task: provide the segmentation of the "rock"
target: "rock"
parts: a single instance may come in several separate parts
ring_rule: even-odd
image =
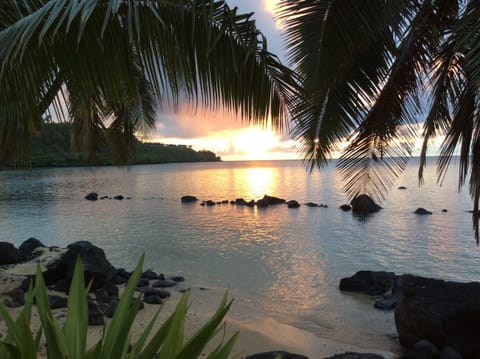
[[[70,281],[65,278],[62,278],[56,282],[53,287],[53,290],[64,293],[68,293],[70,288]]]
[[[311,202],[305,203],[306,206],[311,207],[323,207],[323,204],[319,206],[318,204]]]
[[[404,186],[399,186],[398,189],[401,190],[405,190],[408,188]]]
[[[446,213],[449,211],[446,209],[442,209],[441,212]]]
[[[12,244],[8,242],[0,242],[0,265],[15,264],[25,261],[28,259],[27,255],[20,251]]]
[[[255,203],[258,208],[265,208],[269,206],[268,200],[267,200],[264,198],[257,200],[256,203]]]
[[[211,200],[208,200],[204,202],[203,201],[204,205],[209,206],[214,206],[216,203],[215,202]]]
[[[308,357],[302,355],[289,353],[290,352],[280,351],[270,351],[272,352],[267,352],[259,353],[251,355],[245,357],[245,359],[308,359]]]
[[[94,192],[92,192],[90,193],[85,196],[86,201],[87,200],[92,201],[96,201],[98,198],[98,194]]]
[[[296,208],[300,207],[300,204],[295,200],[289,200],[291,201],[287,201],[287,204],[288,208]]]
[[[156,295],[150,295],[152,296],[144,297],[143,302],[147,303],[148,304],[154,304],[159,305],[157,304],[162,304],[163,302],[162,298]]]
[[[352,212],[356,213],[357,214],[365,215],[377,212],[382,208],[373,201],[374,200],[367,195],[363,194],[354,198],[351,202],[351,206]]]
[[[394,310],[399,300],[399,296],[388,295],[386,296],[385,296],[381,299],[376,300],[374,303],[374,308],[381,310],[389,311],[390,310]]]
[[[97,304],[91,301],[89,301],[88,306],[88,324],[94,326],[103,326],[105,323],[104,319],[103,314],[100,310]]]
[[[92,281],[92,290],[102,287],[108,281],[112,279],[115,273],[114,268],[106,258],[104,251],[100,248],[95,246],[87,241],[78,241],[67,246],[67,251],[63,253],[56,261],[47,265],[46,270],[43,274],[47,285],[52,284],[63,278],[67,279],[70,282],[72,278],[77,256],[81,258],[84,267],[85,283]]]
[[[381,295],[392,289],[394,283],[395,275],[393,272],[376,271],[360,271],[348,278],[342,278],[340,282],[339,289],[343,291],[348,291],[362,293],[370,295]]]
[[[365,353],[345,352],[347,353],[337,354],[323,359],[383,359],[384,357],[380,355],[371,353]]]
[[[140,278],[138,284],[137,282],[137,287],[148,287],[150,284],[149,280],[145,278]]]
[[[416,343],[407,351],[406,355],[405,355],[400,358],[409,359],[435,359],[439,357],[440,351],[435,345],[430,342],[426,340],[421,340]]]
[[[152,285],[152,287],[171,287],[177,285],[177,282],[172,280],[165,279],[163,280],[159,280],[155,281]]]
[[[25,293],[22,289],[18,288],[8,293],[9,297],[10,298],[5,298],[4,303],[6,307],[11,308],[17,308],[23,306],[25,303]]]
[[[32,289],[35,287],[35,276],[33,275],[28,275],[30,276],[26,276],[22,281],[18,288],[23,290],[24,292],[28,292],[28,291],[31,285]]]
[[[168,278],[171,280],[177,282],[184,282],[185,280],[186,279],[182,276],[172,276]]]
[[[102,200],[110,198],[106,195],[103,196],[98,199]]]
[[[247,202],[242,198],[238,198],[235,200],[235,204],[238,205],[246,205],[249,203]]]
[[[455,350],[455,349],[450,346],[445,346],[441,351],[439,359],[462,359],[462,355]]]
[[[352,209],[350,205],[345,204],[343,205],[342,205],[339,207],[342,211],[347,212],[351,210]]]
[[[117,285],[126,284],[128,281],[128,279],[124,277],[117,274],[116,273],[112,279],[111,278],[112,283],[113,283]]]
[[[151,296],[152,295],[156,295],[163,299],[169,297],[170,297],[171,293],[169,291],[165,290],[161,290],[148,287],[144,287],[140,288],[137,287],[136,290],[141,293],[143,293],[145,297]]]
[[[141,276],[143,278],[147,278],[145,279],[152,280],[157,279],[158,274],[151,270],[147,270],[143,272]]]
[[[119,303],[119,299],[117,298],[115,298],[108,302],[103,311],[104,315],[109,318],[112,318]]]
[[[63,297],[55,295],[49,295],[48,298],[50,309],[54,309],[67,308],[68,303],[68,299],[65,297]]]
[[[255,202],[254,200],[250,200],[250,201],[245,203],[245,206],[250,207],[251,207],[251,208],[255,206]]]
[[[430,215],[433,213],[421,207],[420,207],[418,208],[414,211],[415,214],[422,215]]]
[[[263,195],[265,196],[261,199],[264,201],[269,205],[273,205],[286,203],[286,200],[281,198],[276,197],[267,195]]]
[[[192,203],[197,201],[198,200],[197,197],[189,195],[186,195],[181,197],[181,202],[184,203]]]
[[[441,280],[405,275],[403,280],[404,294],[398,303],[395,312],[395,322],[399,335],[400,345],[409,348],[422,339],[428,340],[436,346],[442,348],[447,345],[452,347],[467,359],[477,358],[480,351],[480,325],[480,283],[465,283],[449,282]]]
[[[22,243],[19,247],[19,251],[26,255],[29,259],[33,258],[33,252],[38,248],[45,248],[45,245],[37,239],[32,237]]]
[[[123,200],[124,198],[124,196],[122,195],[117,195],[113,197],[113,199],[118,200]]]

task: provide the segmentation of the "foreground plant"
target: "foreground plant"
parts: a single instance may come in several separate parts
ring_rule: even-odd
[[[37,268],[35,288],[27,294],[26,303],[17,319],[13,320],[4,307],[0,304],[0,315],[6,323],[8,334],[0,343],[0,358],[37,358],[41,336],[44,332],[48,358],[100,358],[104,359],[137,358],[141,359],[160,358],[198,358],[206,346],[219,331],[222,322],[231,305],[225,295],[216,313],[188,341],[184,342],[185,321],[189,291],[182,296],[175,310],[159,328],[154,330],[160,309],[154,316],[135,342],[131,342],[132,326],[139,309],[141,298],[135,296],[135,289],[141,274],[143,263],[143,256],[136,267],[122,296],[112,319],[104,329],[102,336],[92,348],[87,348],[88,312],[87,296],[88,290],[85,286],[81,260],[77,261],[69,294],[66,321],[62,328],[50,309],[46,287],[41,271]],[[235,343],[238,332],[227,341],[217,346],[207,357],[213,359],[227,358]],[[33,297],[36,303],[41,326],[36,333],[30,326]]]

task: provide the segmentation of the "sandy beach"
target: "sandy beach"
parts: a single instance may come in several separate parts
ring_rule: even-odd
[[[271,317],[256,318],[246,321],[237,319],[235,313],[235,302],[231,311],[227,314],[224,333],[227,338],[236,332],[240,332],[232,357],[241,358],[255,353],[280,350],[304,355],[310,358],[324,358],[335,354],[347,352],[377,353],[382,355],[386,358],[393,358],[393,353],[354,346],[343,342],[320,337],[311,333],[280,322]],[[24,276],[35,273],[36,266],[39,265],[43,268],[61,253],[64,249],[41,249],[41,255],[32,261],[0,268],[0,298],[3,302],[9,292],[19,285]],[[187,338],[202,326],[214,312],[222,297],[222,293],[214,293],[213,291],[192,287],[190,295],[190,307],[187,315],[186,334]],[[156,305],[145,304],[144,308],[140,310],[133,327],[132,339],[139,335],[160,307]],[[158,324],[162,323],[174,309],[182,294],[179,290],[190,287],[186,283],[171,291],[171,297],[166,300],[161,308]],[[88,333],[88,345],[93,345],[101,335],[103,326],[90,326]],[[65,318],[66,309],[54,309],[53,314],[61,323]],[[31,324],[32,328],[39,328],[39,319],[34,309]],[[17,316],[21,308],[9,309],[13,317]],[[6,329],[2,319],[0,325],[0,332],[4,337]],[[211,343],[211,349],[221,340],[222,334]],[[45,356],[44,346],[38,356]],[[108,317],[105,321],[108,325]]]

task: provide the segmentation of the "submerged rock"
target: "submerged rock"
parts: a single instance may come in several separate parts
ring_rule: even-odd
[[[418,208],[414,211],[415,214],[422,215],[430,215],[433,213],[421,207],[420,207]]]
[[[288,208],[299,208],[300,206],[300,204],[295,200],[291,200],[287,202],[287,204]]]
[[[347,212],[351,210],[353,208],[349,205],[346,204],[342,205],[339,207],[342,211]]]
[[[192,203],[197,201],[198,200],[197,197],[190,195],[186,195],[181,197],[181,202],[184,203]]]
[[[98,198],[98,194],[94,192],[92,192],[90,193],[85,196],[86,201],[87,200],[92,201],[96,201]]]
[[[342,278],[340,282],[339,289],[343,291],[348,291],[367,294],[370,295],[381,295],[392,289],[395,278],[395,273],[382,271],[360,271],[348,278]]]

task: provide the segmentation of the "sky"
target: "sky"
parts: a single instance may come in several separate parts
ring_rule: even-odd
[[[221,111],[210,111],[202,109],[193,110],[191,106],[184,104],[176,111],[172,109],[162,109],[157,116],[156,131],[149,134],[145,140],[173,144],[183,144],[191,146],[196,150],[209,150],[214,152],[224,160],[249,160],[290,159],[301,158],[298,146],[287,134],[282,134],[271,129],[266,129],[250,126],[247,121],[237,118],[230,114],[226,114]],[[238,6],[239,12],[246,13],[254,12],[254,17],[257,26],[266,36],[269,50],[277,55],[284,63],[284,55],[280,30],[273,16],[274,9],[278,0],[226,0],[230,7]]]

